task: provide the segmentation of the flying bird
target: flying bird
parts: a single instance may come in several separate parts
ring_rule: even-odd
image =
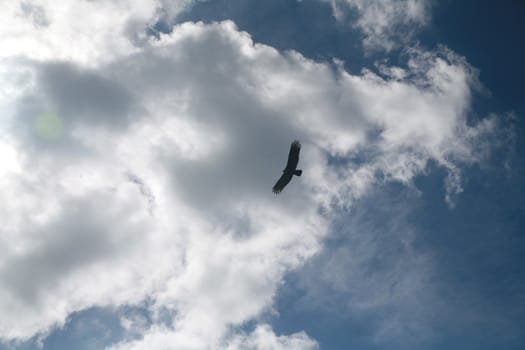
[[[296,140],[291,144],[287,163],[282,175],[276,183],[273,188],[273,193],[277,194],[281,192],[284,188],[291,180],[294,175],[301,176],[303,170],[298,170],[297,167],[299,159],[299,154],[301,146],[300,142]]]

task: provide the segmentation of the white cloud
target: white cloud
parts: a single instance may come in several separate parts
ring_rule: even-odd
[[[418,29],[426,24],[429,19],[429,14],[430,2],[427,0],[322,0],[329,1],[332,7],[334,15],[338,21],[349,21],[353,27],[357,28],[364,34],[363,44],[366,49],[381,49],[389,51],[409,38]],[[349,16],[348,10],[352,11],[355,16]]]
[[[173,1],[157,0],[133,0],[129,1],[113,0],[108,1],[92,0],[60,1],[44,0],[24,0],[20,1],[3,1],[0,5],[0,11],[5,15],[0,27],[0,37],[3,47],[0,57],[4,58],[16,56],[29,57],[36,60],[63,59],[90,65],[100,62],[109,62],[115,57],[136,52],[141,44],[147,42],[146,29],[153,27],[162,16],[172,19],[181,11],[191,4],[193,0],[177,0]]]
[[[264,350],[268,349],[277,350],[296,350],[310,350],[318,349],[317,343],[309,338],[304,332],[293,334],[289,336],[276,336],[268,325],[259,325],[252,333],[247,336],[245,335],[237,335],[232,339],[226,348],[228,350],[242,349],[253,350]]]
[[[214,24],[186,23],[175,26],[173,32],[135,47],[125,33],[108,38],[139,11],[148,22],[156,7],[129,10],[122,2],[100,3],[80,1],[87,29],[100,22],[99,31],[91,36],[80,20],[76,33],[59,26],[63,17],[46,5],[28,15],[39,23],[15,26],[24,40],[19,47],[11,46],[1,64],[1,73],[12,86],[2,92],[0,106],[6,119],[1,122],[0,152],[10,159],[0,181],[2,228],[0,246],[0,336],[4,339],[27,338],[62,324],[70,313],[93,306],[111,306],[138,303],[147,298],[152,299],[153,325],[130,328],[145,332],[142,338],[114,345],[119,349],[162,348],[167,341],[182,348],[250,347],[255,348],[314,348],[316,344],[303,333],[279,337],[264,324],[251,333],[236,333],[233,329],[269,309],[284,272],[298,267],[319,250],[320,240],[329,231],[332,203],[348,206],[380,179],[409,182],[433,160],[459,177],[458,163],[477,161],[480,156],[472,151],[491,125],[467,126],[465,119],[474,71],[449,51],[415,52],[405,73],[383,78],[370,72],[353,75],[307,59],[295,52],[279,52],[271,47],[258,44],[228,21]],[[290,142],[297,137],[304,143],[300,162],[305,176],[295,179],[283,195],[275,197],[270,190],[284,164]],[[328,166],[328,157],[342,157],[365,154],[365,163],[348,162],[336,167]],[[120,21],[109,26],[106,15],[116,9],[124,11]],[[66,46],[70,34],[78,35],[78,50],[73,54]],[[2,43],[9,45],[13,33],[4,26]]]
[[[210,344],[204,339],[194,334],[187,334],[180,332],[174,332],[164,327],[155,327],[140,341],[134,341],[115,345],[111,350],[128,350],[163,349],[196,349],[219,348],[227,350],[234,350],[238,349],[249,350],[296,350],[313,350],[318,349],[318,344],[303,332],[296,333],[289,335],[283,335],[277,336],[268,324],[260,324],[251,333],[239,332],[229,332],[220,343]]]

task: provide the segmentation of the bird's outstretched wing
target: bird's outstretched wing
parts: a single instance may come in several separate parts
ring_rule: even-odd
[[[273,193],[277,194],[281,192],[284,188],[291,180],[293,176],[293,172],[283,172],[282,176],[280,177],[272,189]]]
[[[295,140],[296,141],[293,141],[290,147],[287,164],[286,163],[285,171],[291,171],[293,172],[296,168],[298,164],[301,145],[299,141]]]

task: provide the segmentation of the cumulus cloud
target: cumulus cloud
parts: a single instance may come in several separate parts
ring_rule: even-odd
[[[171,33],[147,39],[137,47],[125,31],[110,38],[105,11],[123,11],[114,28],[123,28],[138,10],[140,20],[148,24],[156,10],[152,3],[139,2],[148,8],[130,10],[120,2],[78,2],[88,24],[100,23],[99,32],[89,35],[80,20],[74,50],[67,49],[68,36],[59,36],[61,19],[56,11],[68,9],[35,2],[15,11],[29,23],[17,27],[25,41],[19,46],[10,46],[11,27],[2,40],[10,48],[1,62],[1,74],[10,85],[1,91],[0,153],[7,158],[0,182],[2,227],[0,271],[0,336],[4,339],[25,339],[62,325],[70,313],[95,306],[133,305],[151,299],[152,324],[130,327],[141,336],[115,344],[114,349],[153,349],[175,344],[180,348],[316,348],[316,343],[305,334],[276,335],[268,325],[259,324],[253,332],[239,332],[236,327],[269,310],[284,273],[298,267],[319,250],[334,217],[333,206],[348,207],[379,181],[398,181],[407,184],[433,160],[460,180],[459,164],[478,161],[481,156],[472,150],[492,128],[490,122],[470,126],[465,122],[476,73],[462,59],[443,48],[435,52],[413,52],[408,67],[394,67],[391,74],[380,75],[367,71],[352,76],[339,65],[314,62],[295,52],[280,52],[269,46],[254,43],[248,33],[239,31],[232,22],[178,24]],[[292,139],[300,139],[304,145],[301,160],[304,176],[292,183],[283,195],[276,197],[270,191],[286,160],[288,147]],[[363,156],[364,161],[351,161],[357,156]],[[331,159],[345,159],[333,165]],[[89,6],[100,6],[100,13]]]
[[[371,50],[381,49],[389,51],[410,38],[415,31],[425,25],[429,19],[429,12],[430,2],[427,0],[322,0],[329,1],[332,7],[334,15],[338,21],[346,22],[350,22],[353,27],[358,29],[364,34],[363,44],[366,49]]]
[[[117,56],[129,54],[136,51],[137,47],[147,42],[147,29],[153,27],[157,21],[163,18],[171,20],[180,12],[192,4],[192,0],[167,1],[163,0],[102,1],[96,0],[78,0],[58,3],[50,0],[23,0],[21,1],[7,1],[0,3],[0,10],[5,17],[0,26],[0,32],[3,48],[0,57],[22,56],[40,60],[58,59],[79,62],[85,64],[94,64],[101,61],[108,61]]]

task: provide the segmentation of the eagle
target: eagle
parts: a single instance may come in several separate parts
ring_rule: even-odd
[[[297,169],[299,158],[299,154],[301,146],[300,141],[294,140],[291,145],[289,151],[288,160],[285,169],[284,168],[283,173],[276,183],[272,189],[273,193],[277,194],[281,192],[284,188],[291,180],[294,175],[301,176],[302,170]]]

